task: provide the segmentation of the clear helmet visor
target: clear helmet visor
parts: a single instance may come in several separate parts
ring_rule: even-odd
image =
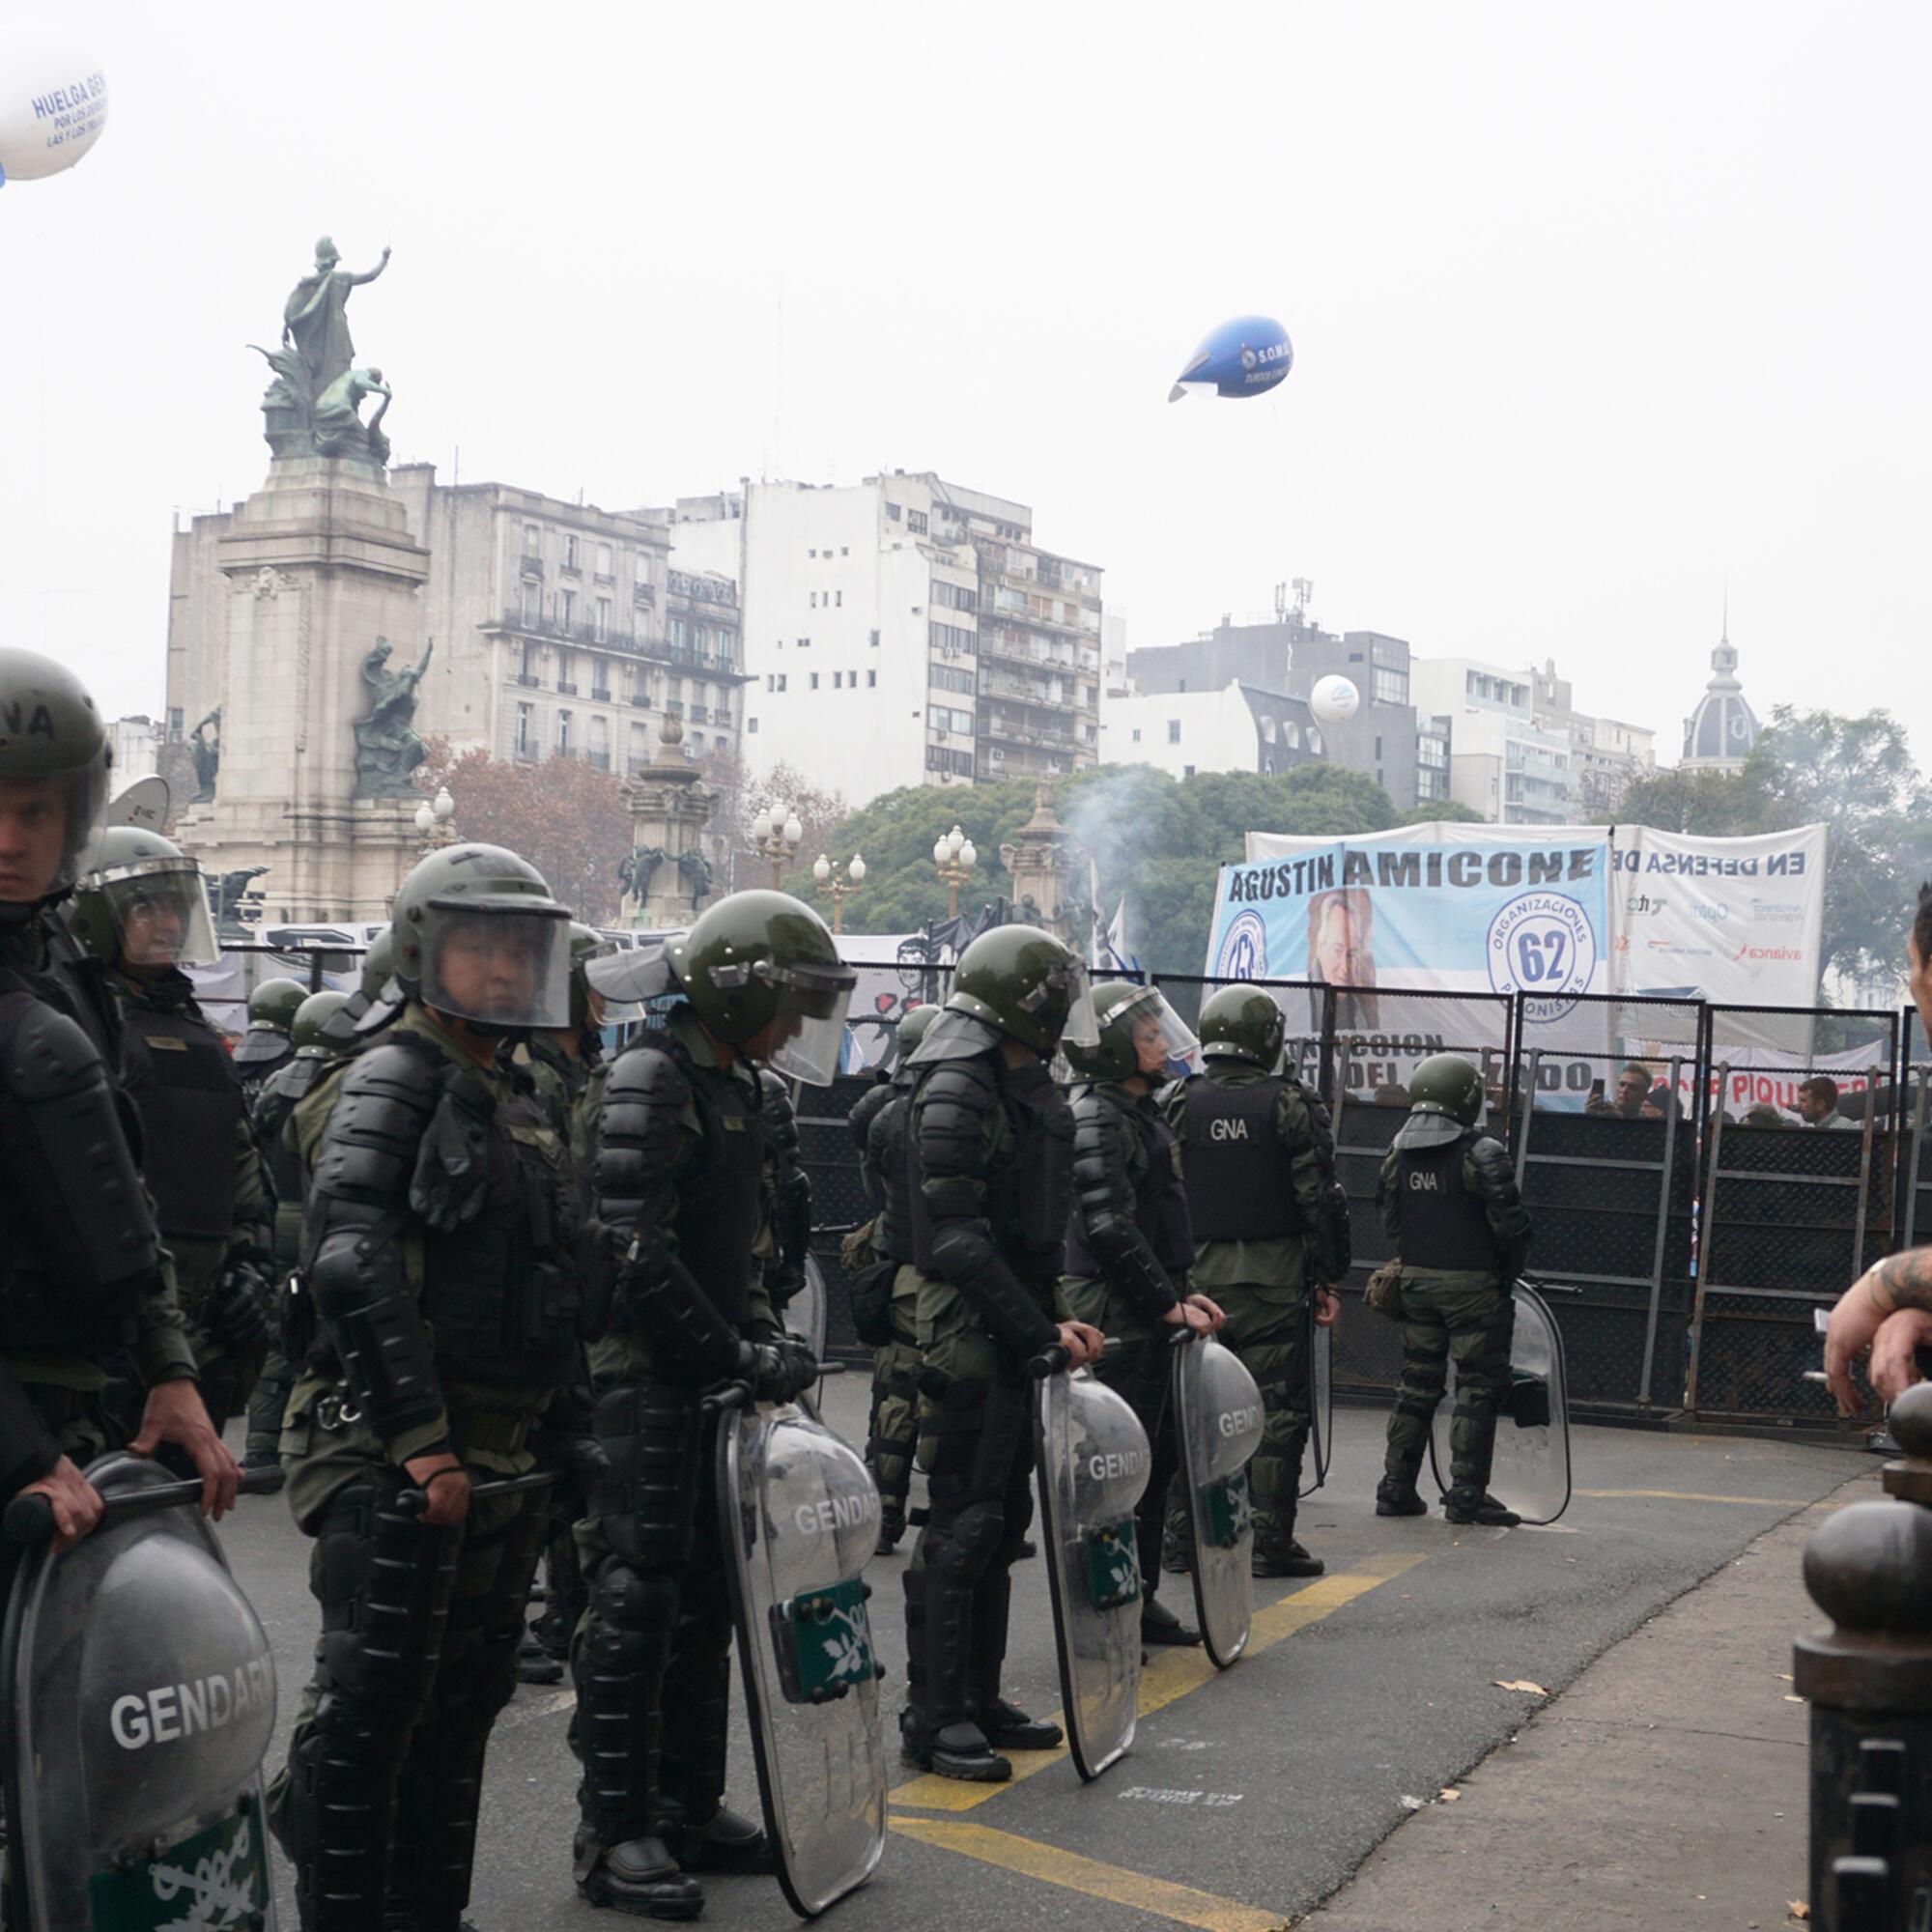
[[[1110,1017],[1110,1024],[1124,1028],[1135,1052],[1138,1074],[1155,1081],[1182,1077],[1200,1068],[1200,1044],[1196,1036],[1156,987],[1149,987]]]
[[[561,906],[525,908],[453,898],[430,901],[425,920],[420,997],[426,1006],[484,1026],[507,1029],[562,1030],[570,1024],[570,918]]]
[[[644,1007],[638,1001],[605,989],[595,969],[605,960],[620,960],[630,955],[630,951],[615,939],[607,939],[588,955],[578,959],[578,969],[583,973],[588,997],[589,1024],[599,1027],[625,1025],[641,1019]]]
[[[778,1011],[772,1023],[755,1038],[756,1059],[782,1076],[815,1086],[828,1086],[838,1074],[845,1035],[847,1012],[857,975],[848,967],[819,965],[781,968],[761,961],[751,970],[779,987]]]
[[[1029,998],[1028,1004],[1058,998],[1065,1001],[1066,1020],[1061,1035],[1062,1046],[1094,1047],[1099,1043],[1098,1024],[1092,1010],[1090,975],[1086,962],[1074,956],[1065,965],[1056,968]]]
[[[209,966],[218,962],[220,955],[198,861],[185,857],[156,857],[90,874],[85,884],[98,891],[115,925],[118,957],[126,966],[152,968]]]

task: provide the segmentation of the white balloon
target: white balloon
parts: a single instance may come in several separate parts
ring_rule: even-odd
[[[0,181],[35,180],[50,176],[72,166],[91,149],[105,126],[109,95],[104,73],[92,55],[67,42],[33,33],[0,30]]]
[[[1310,707],[1316,718],[1325,724],[1334,725],[1344,723],[1354,716],[1360,704],[1360,692],[1351,680],[1339,674],[1329,674],[1317,681],[1312,690]]]

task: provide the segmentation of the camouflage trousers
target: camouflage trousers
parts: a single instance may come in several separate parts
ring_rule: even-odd
[[[916,1304],[919,1279],[918,1270],[902,1265],[895,1279],[892,1311],[893,1340],[874,1350],[872,1392],[866,1459],[878,1487],[885,1512],[903,1514],[907,1502],[919,1434],[919,1373],[921,1362],[916,1324]]]
[[[1482,1492],[1489,1483],[1498,1415],[1509,1391],[1514,1302],[1494,1275],[1470,1272],[1403,1272],[1402,1287],[1404,1363],[1388,1428],[1385,1471],[1390,1482],[1413,1486],[1428,1450],[1432,1419],[1445,1392],[1448,1363],[1453,1357],[1457,1371],[1457,1394],[1450,1434],[1453,1488]]]

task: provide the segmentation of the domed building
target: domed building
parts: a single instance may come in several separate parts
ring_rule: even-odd
[[[1728,642],[1726,619],[1719,644],[1712,653],[1713,673],[1704,695],[1686,723],[1680,769],[1733,774],[1741,771],[1762,728],[1745,695],[1736,673],[1739,653]]]

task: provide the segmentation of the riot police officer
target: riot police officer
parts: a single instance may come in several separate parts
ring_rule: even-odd
[[[1151,1446],[1151,1475],[1136,1514],[1143,1583],[1142,1641],[1149,1644],[1198,1644],[1201,1634],[1156,1600],[1163,1509],[1179,1456],[1168,1406],[1173,1329],[1211,1334],[1225,1318],[1213,1300],[1185,1287],[1196,1252],[1177,1139],[1153,1103],[1153,1088],[1167,1082],[1170,1065],[1190,1062],[1198,1042],[1156,987],[1109,980],[1087,995],[1098,1039],[1094,1046],[1066,1045],[1065,1056],[1080,1084],[1073,1089],[1073,1208],[1067,1228],[1062,1300],[1068,1312],[1119,1341],[1119,1349],[1099,1363],[1094,1373],[1132,1406]]]
[[[862,1180],[874,1213],[866,1241],[868,1299],[882,1299],[886,1339],[875,1345],[866,1459],[881,1495],[881,1520],[875,1554],[890,1554],[903,1537],[918,1434],[918,1375],[917,1304],[920,1276],[913,1260],[906,1138],[910,1091],[914,1080],[911,1060],[939,1008],[927,1005],[911,1008],[899,1021],[892,1061],[850,1111],[847,1122],[859,1146]]]
[[[570,928],[571,1009],[567,1027],[531,1033],[525,1048],[538,1094],[557,1131],[568,1139],[577,1106],[603,1059],[601,1031],[606,1019],[604,999],[589,983],[583,970],[590,959],[617,950],[591,926],[574,922]]]
[[[662,1030],[643,1034],[610,1068],[596,1138],[596,1208],[619,1264],[609,1333],[591,1348],[599,1463],[579,1542],[592,1593],[576,1652],[582,1821],[574,1848],[578,1889],[592,1903],[668,1919],[696,1917],[704,1899],[693,1872],[769,1868],[763,1830],[724,1805],[731,1623],[714,1485],[716,1418],[699,1406],[708,1387],[741,1378],[761,1399],[785,1400],[816,1379],[816,1359],[780,1327],[756,1255],[766,1169],[758,1068],[822,1085],[836,1074],[853,975],[816,913],[785,894],[755,890],[722,899],[666,946],[591,964],[592,984],[622,998],[676,997]]]
[[[400,1008],[379,1037],[296,1108],[296,1130],[310,1176],[301,1267],[319,1329],[290,1401],[282,1444],[291,1510],[315,1544],[310,1584],[322,1606],[323,1635],[270,1810],[294,1863],[300,1922],[311,1932],[457,1932],[469,1891],[482,1768],[492,1722],[514,1690],[517,1646],[546,1521],[542,1495],[497,1496],[471,1506],[470,1479],[529,1471],[531,1431],[580,1348],[582,1303],[572,1192],[562,1146],[523,1077],[499,1056],[504,1039],[527,1028],[562,1025],[568,1014],[568,915],[527,862],[497,846],[460,843],[420,860],[396,895],[392,991]]]
[[[1340,1306],[1331,1289],[1349,1272],[1347,1199],[1340,1199],[1327,1112],[1281,1064],[1286,1022],[1276,1002],[1262,988],[1234,984],[1209,995],[1200,1011],[1202,1071],[1165,1094],[1166,1113],[1180,1142],[1186,1192],[1198,1251],[1189,1282],[1216,1296],[1228,1319],[1218,1338],[1238,1354],[1263,1392],[1264,1438],[1249,1467],[1255,1530],[1252,1569],[1258,1577],[1320,1576],[1325,1568],[1295,1538],[1301,1471],[1311,1425],[1309,1361],[1312,1323],[1331,1323]]]
[[[248,1403],[248,1421],[243,1466],[250,1469],[277,1464],[283,1417],[295,1376],[281,1338],[279,1293],[299,1262],[306,1178],[291,1127],[295,1108],[326,1074],[347,1057],[348,1049],[326,1031],[331,1018],[347,1004],[349,994],[327,989],[307,996],[297,1009],[290,1031],[292,1056],[262,1080],[250,1123],[269,1173],[274,1200],[272,1254],[278,1295],[277,1320],[268,1341],[266,1358]]]
[[[54,910],[70,893],[105,797],[111,752],[92,698],[68,669],[33,652],[0,648],[0,1202],[9,1235],[0,1255],[0,1501],[26,1491],[47,1495],[63,1545],[86,1534],[99,1519],[100,1499],[76,1465],[128,1439],[128,1421],[105,1405],[106,1362],[129,1353],[146,1394],[131,1448],[145,1454],[165,1440],[185,1449],[204,1481],[204,1508],[218,1516],[233,1502],[237,1466],[209,1424],[171,1272],[138,1173],[133,1122],[114,1081],[118,1017],[92,963],[81,957]],[[11,1582],[12,1560],[0,1556],[0,1577]]]
[[[67,916],[74,938],[107,969],[123,1013],[123,1077],[142,1124],[142,1168],[175,1268],[207,1407],[217,1432],[244,1406],[264,1358],[272,1321],[272,1208],[240,1079],[222,1037],[202,1012],[184,966],[213,964],[219,958],[199,865],[159,834],[134,827],[112,827],[99,835]]]
[[[1034,1720],[1001,1695],[1012,1568],[1032,1517],[1029,1360],[1058,1342],[1075,1367],[1098,1357],[1102,1336],[1083,1321],[1056,1321],[1053,1309],[1071,1198],[1072,1119],[1048,1066],[1062,1040],[1090,1044],[1094,1037],[1083,961],[1059,940],[1037,927],[1009,924],[979,935],[960,955],[951,996],[915,1053],[908,1139],[914,1264],[919,1270],[920,1466],[927,1478],[928,1515],[905,1577],[910,1701],[901,1718],[903,1757],[921,1769],[970,1781],[1000,1781],[1012,1773],[1000,1747],[1047,1748],[1061,1742],[1059,1727]]]
[[[1435,1410],[1445,1391],[1448,1359],[1457,1362],[1457,1394],[1451,1432],[1452,1471],[1444,1513],[1451,1523],[1512,1526],[1520,1519],[1487,1493],[1498,1416],[1509,1390],[1515,1281],[1527,1257],[1532,1230],[1505,1148],[1479,1131],[1485,1094],[1478,1068],[1458,1055],[1436,1054],[1424,1061],[1409,1083],[1411,1106],[1380,1172],[1377,1197],[1386,1234],[1401,1261],[1404,1366],[1388,1430],[1385,1473],[1376,1495],[1378,1516],[1426,1514],[1416,1484]]]
[[[233,1059],[247,1103],[252,1111],[268,1077],[288,1064],[295,1050],[292,1037],[294,1020],[309,990],[298,981],[283,976],[262,980],[248,996],[246,1031],[234,1048]]]

